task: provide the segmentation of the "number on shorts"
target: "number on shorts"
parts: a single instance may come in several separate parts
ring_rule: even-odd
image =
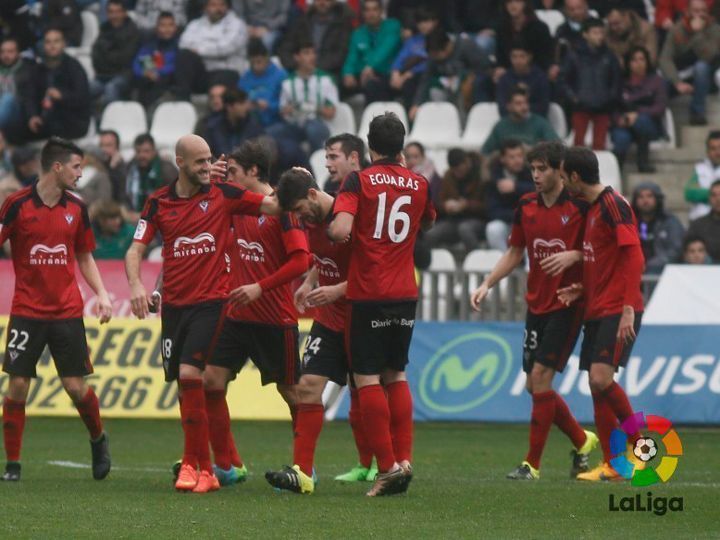
[[[162,350],[163,358],[166,359],[170,359],[170,358],[172,354],[172,340],[168,338],[162,340]]]
[[[315,356],[319,353],[321,342],[322,337],[315,337],[313,340],[312,336],[308,336],[308,341],[306,345],[306,350],[311,350]]]
[[[25,351],[27,343],[29,339],[29,335],[27,331],[19,331],[15,329],[11,329],[10,332],[11,338],[8,344],[8,349],[15,349],[21,351]],[[16,344],[18,337],[20,337],[20,342]]]
[[[533,330],[529,333],[526,329],[524,332],[524,347],[530,350],[535,350],[538,346],[537,336],[538,337],[537,331]]]

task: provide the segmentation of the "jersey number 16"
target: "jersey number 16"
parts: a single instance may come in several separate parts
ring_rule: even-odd
[[[407,238],[410,228],[410,216],[400,208],[411,203],[411,197],[407,194],[396,199],[391,208],[388,216],[387,231],[389,239],[394,243],[401,243]],[[378,195],[378,203],[375,230],[372,238],[379,239],[382,237],[385,221],[387,192],[383,192]],[[397,233],[397,221],[402,224],[400,231]]]

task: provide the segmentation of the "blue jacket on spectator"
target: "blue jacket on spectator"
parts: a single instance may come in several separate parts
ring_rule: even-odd
[[[259,136],[264,135],[264,129],[257,119],[252,115],[248,115],[246,118],[234,125],[231,124],[226,114],[220,114],[208,117],[206,137],[213,155],[218,156],[222,154],[228,155],[245,140],[251,139]]]
[[[133,72],[136,78],[142,78],[146,71],[153,70],[162,78],[166,78],[171,76],[175,73],[178,50],[178,40],[175,38],[170,40],[165,40],[153,39],[142,46],[138,51],[133,60]]]
[[[501,116],[505,116],[507,112],[506,106],[512,90],[519,85],[527,88],[528,92],[531,112],[543,116],[547,116],[550,102],[551,92],[551,88],[550,83],[544,71],[533,64],[528,74],[519,74],[511,69],[507,70],[503,76],[499,79],[496,89],[496,98]]]
[[[260,74],[255,73],[252,69],[248,69],[238,82],[238,87],[243,90],[248,94],[250,100],[255,103],[259,100],[263,100],[269,102],[269,107],[263,111],[257,110],[258,117],[264,128],[280,121],[279,108],[280,95],[283,81],[287,78],[287,72],[272,62],[270,62],[264,73]]]
[[[404,42],[403,46],[394,61],[391,67],[391,71],[398,71],[402,73],[410,70],[415,75],[421,74],[426,69],[428,56],[425,43],[425,35],[418,34],[411,37]],[[422,58],[422,62],[417,60]]]
[[[529,168],[525,167],[516,177],[516,190],[512,193],[500,193],[497,187],[497,181],[510,177],[505,172],[501,162],[498,159],[491,168],[491,177],[486,189],[486,213],[488,221],[497,220],[501,220],[508,224],[512,223],[516,207],[520,199],[524,194],[532,192],[535,188]]]

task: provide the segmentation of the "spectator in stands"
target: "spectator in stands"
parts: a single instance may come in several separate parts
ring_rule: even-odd
[[[281,121],[279,112],[280,104],[280,96],[283,82],[287,77],[286,71],[272,62],[267,49],[262,40],[258,38],[251,38],[248,44],[248,53],[250,68],[240,79],[238,86],[247,93],[252,103],[254,111],[262,125],[266,128]]]
[[[229,87],[235,86],[240,73],[246,69],[245,50],[248,38],[248,31],[245,22],[229,9],[228,0],[207,0],[203,16],[190,22],[182,34],[180,40],[180,48],[191,50],[198,54],[203,60],[208,73],[209,85],[216,82],[224,83]]]
[[[690,220],[694,220],[704,216],[710,212],[709,199],[709,191],[712,184],[720,179],[720,131],[714,130],[708,134],[706,141],[706,159],[695,164],[693,174],[686,184],[684,192],[686,201],[691,204],[689,215]]]
[[[686,264],[699,265],[712,264],[713,262],[707,252],[706,245],[702,237],[691,235],[687,235],[683,242],[683,253],[682,262]]]
[[[552,82],[556,79],[559,72],[554,53],[554,43],[547,25],[538,19],[529,0],[503,0],[503,6],[497,33],[497,48],[496,53],[498,66],[495,70],[493,79],[497,82],[507,69],[511,67],[510,57],[511,45],[519,40],[533,47],[533,57],[538,66],[548,73],[548,77]]]
[[[657,44],[657,38],[654,27],[648,20],[644,19],[629,7],[614,7],[608,12],[607,17],[608,28],[607,33],[607,45],[615,54],[618,61],[622,63],[630,49],[634,47],[643,47],[649,52],[652,63],[656,62],[658,53]]]
[[[107,169],[112,189],[112,199],[116,201],[120,201],[124,200],[125,194],[125,185],[127,173],[127,165],[124,160],[120,151],[120,141],[118,133],[112,130],[104,130],[99,133],[99,147],[102,154],[102,161]]]
[[[388,2],[384,2],[387,7],[387,17],[397,19],[401,24],[404,29],[412,28],[415,23],[417,15],[420,10],[430,11],[440,16],[440,25],[448,31],[454,33],[467,30],[461,28],[458,22],[458,15],[457,10],[459,2],[453,0],[449,1],[443,0],[389,0]]]
[[[25,146],[16,148],[13,152],[11,158],[11,162],[13,171],[11,176],[16,180],[24,187],[31,185],[37,180],[40,170],[40,165],[38,153],[32,146]]]
[[[23,188],[22,184],[12,175],[6,175],[0,178],[0,207],[9,196]]]
[[[12,164],[12,154],[5,138],[4,134],[0,129],[0,179],[7,175],[11,174],[13,169]]]
[[[179,58],[178,29],[174,15],[170,12],[166,11],[159,14],[156,18],[156,26],[154,35],[144,42],[133,59],[132,68],[134,77],[133,86],[137,92],[137,99],[144,107],[149,108],[164,97],[190,99],[189,93],[179,92],[176,77],[177,64]]]
[[[28,61],[20,56],[19,44],[14,37],[6,37],[0,44],[0,129],[7,133],[10,140],[15,141],[21,138],[18,132],[21,128],[23,118],[21,105],[22,101],[21,91],[23,87],[28,87],[28,80],[32,77],[33,65]]]
[[[586,0],[565,0],[564,5],[564,14],[567,20],[557,28],[555,35],[560,51],[559,58],[563,60],[568,50],[575,50],[581,45],[585,43],[583,36],[582,29],[583,23],[591,17],[588,5]]]
[[[223,106],[223,114],[215,115],[208,119],[206,137],[212,153],[218,157],[223,154],[229,155],[233,149],[240,145],[243,141],[264,135],[264,129],[257,119],[251,114],[252,104],[244,90],[229,87],[224,93],[222,98]]]
[[[160,157],[153,138],[149,133],[138,135],[134,142],[134,149],[135,155],[128,165],[125,187],[125,194],[124,201],[128,206],[130,221],[136,222],[148,196],[157,189],[172,182],[177,176],[177,170],[172,163]]]
[[[655,169],[649,163],[649,142],[662,137],[664,130],[662,123],[667,105],[667,96],[666,83],[654,70],[647,50],[641,47],[635,47],[630,50],[625,61],[625,75],[620,97],[620,108],[613,116],[613,127],[611,131],[611,138],[613,142],[613,151],[622,167],[631,144],[635,142],[637,146],[637,164],[639,172],[652,173]]]
[[[541,141],[554,140],[560,139],[546,118],[530,112],[529,99],[525,88],[515,88],[510,93],[506,106],[508,114],[495,124],[488,138],[482,146],[482,153],[487,155],[500,150],[502,143],[507,139],[516,139],[528,146],[532,146]]]
[[[347,55],[342,70],[344,88],[351,93],[360,92],[364,94],[367,103],[375,101],[385,101],[390,98],[389,79],[392,63],[400,49],[401,43],[400,33],[401,25],[397,19],[383,17],[383,8],[381,0],[366,0],[363,5],[363,18],[364,24],[355,30],[352,34]]]
[[[530,170],[526,163],[526,154],[524,146],[520,141],[513,139],[507,139],[501,145],[499,157],[490,165],[490,179],[486,187],[486,213],[488,221],[485,231],[488,246],[492,249],[496,249],[504,252],[507,248],[507,242],[515,210],[521,196],[534,190],[535,188]]]
[[[441,6],[440,13],[445,15],[443,27],[452,32],[465,32],[471,35],[486,55],[494,57],[496,50],[496,31],[499,24],[502,0],[455,0],[450,3],[450,7],[445,1]]]
[[[656,0],[655,5],[654,23],[660,37],[664,37],[678,19],[682,18],[687,9],[688,0]],[[705,0],[709,9],[718,3],[713,0]]]
[[[17,40],[20,50],[24,50],[33,46],[36,42],[36,36],[32,24],[30,11],[27,7],[27,0],[3,0],[0,4],[0,37],[3,40],[10,37],[14,37]]]
[[[710,187],[709,192],[710,213],[691,222],[688,231],[688,236],[695,235],[701,237],[705,243],[709,255],[713,261],[720,261],[720,180],[716,180]]]
[[[287,0],[233,0],[233,6],[236,13],[247,23],[250,37],[261,39],[267,49],[272,50],[276,41],[280,35],[280,33],[287,23],[290,4]]]
[[[646,9],[645,0],[589,0],[589,8],[598,13],[600,19],[605,19],[613,9],[620,8],[626,9],[638,15],[643,20],[649,20],[648,14]]]
[[[61,31],[64,37],[65,41],[68,46],[76,47],[80,46],[83,33],[83,24],[79,8],[75,0],[43,0],[42,20],[43,22],[43,36],[50,29],[55,29]]]
[[[704,0],[689,0],[685,16],[672,26],[660,55],[659,66],[664,75],[674,86],[679,94],[693,94],[690,106],[690,125],[706,125],[706,97],[711,88],[712,76],[720,61],[720,26],[709,15],[707,6]],[[692,76],[692,85],[685,81],[684,75]]]
[[[106,166],[105,166],[103,154],[99,149],[94,148],[85,153],[83,161],[83,172],[82,176],[78,181],[75,187],[77,193],[88,206],[99,200],[111,199],[113,190],[113,186]]]
[[[426,38],[439,24],[438,15],[422,6],[415,11],[415,34],[405,40],[391,67],[390,86],[393,91],[401,95],[405,108],[411,108],[419,82],[427,67],[428,54],[426,48]]]
[[[140,34],[138,28],[128,15],[123,0],[109,0],[107,8],[107,21],[100,26],[100,33],[92,48],[92,62],[96,76],[91,86],[91,92],[94,97],[100,96],[103,107],[111,102],[126,98],[131,79],[132,62],[140,44]]]
[[[124,219],[121,207],[117,202],[110,200],[99,200],[92,205],[89,212],[91,217],[93,231],[95,236],[96,248],[92,255],[97,259],[123,259],[126,252],[133,240],[134,231],[135,227]]]
[[[583,23],[583,35],[586,43],[569,53],[564,64],[560,79],[561,90],[571,105],[573,110],[571,122],[574,133],[574,145],[583,146],[588,125],[592,122],[593,130],[592,149],[597,150],[605,150],[610,120],[610,114],[618,105],[621,83],[621,73],[620,66],[614,54],[605,44],[605,26],[599,19],[592,18]]]
[[[451,245],[461,241],[467,252],[479,247],[483,238],[485,226],[483,219],[484,204],[483,191],[480,170],[480,157],[473,153],[469,153],[459,148],[454,148],[448,151],[448,162],[449,168],[442,180],[440,188],[438,210],[440,217],[433,228],[426,233],[425,239],[430,248],[442,245]]]
[[[441,179],[437,171],[434,163],[426,154],[425,147],[419,142],[410,142],[405,147],[403,151],[407,167],[414,172],[423,176],[429,181],[432,200],[437,207],[439,203],[439,195],[441,183]]]
[[[476,96],[482,101],[487,100],[488,93],[490,61],[472,39],[460,36],[452,38],[442,29],[438,27],[427,36],[427,50],[430,59],[427,68],[422,75],[418,85],[412,107],[408,113],[410,120],[414,119],[420,105],[429,98],[434,101],[452,101],[462,110],[468,110],[472,105]]]
[[[208,140],[209,136],[209,130],[208,126],[217,121],[213,119],[220,117],[224,114],[223,96],[227,89],[225,85],[219,84],[215,84],[208,89],[208,113],[198,119],[195,129],[195,133]]]
[[[517,87],[526,88],[529,96],[531,112],[543,116],[547,116],[549,108],[551,91],[550,83],[545,72],[533,63],[532,51],[528,45],[521,42],[511,45],[510,57],[511,66],[498,81],[495,94],[501,116],[505,116],[507,112],[506,106],[511,90]]]
[[[335,0],[315,0],[306,13],[300,16],[291,24],[276,50],[285,69],[290,70],[295,69],[294,58],[294,52],[297,48],[298,43],[314,42],[318,57],[317,63],[319,68],[338,77],[344,64],[353,27],[354,14],[346,3]]]
[[[683,226],[677,217],[665,210],[664,205],[664,195],[658,185],[652,182],[644,182],[637,185],[633,192],[632,203],[633,209],[637,218],[638,231],[645,259],[645,272],[652,274],[660,274],[664,266],[677,260],[681,256],[683,239],[685,231]]]
[[[61,31],[51,28],[46,31],[44,37],[44,61],[33,70],[33,76],[29,78],[27,88],[23,89],[24,106],[28,119],[27,123],[31,138],[42,139],[54,135],[70,139],[83,137],[87,132],[91,115],[91,102],[88,81],[85,71],[79,62],[65,53],[65,41]]]
[[[147,36],[149,36],[156,32],[160,16],[166,14],[171,14],[176,25],[180,27],[184,27],[187,21],[186,14],[187,0],[137,0],[134,10],[135,15],[134,19],[139,29]]]

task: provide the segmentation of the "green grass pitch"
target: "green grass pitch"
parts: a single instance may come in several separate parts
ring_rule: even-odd
[[[343,422],[327,423],[319,441],[316,464],[321,481],[311,497],[273,491],[263,478],[264,471],[288,463],[291,458],[291,436],[288,422],[233,422],[233,430],[251,474],[247,483],[206,495],[178,494],[171,487],[170,466],[180,453],[181,431],[178,421],[108,420],[114,468],[106,481],[93,481],[89,469],[89,444],[79,419],[28,418],[23,449],[23,478],[19,484],[0,483],[0,538],[283,538],[413,538],[520,538],[624,538],[720,538],[720,430],[676,427],[686,451],[669,483],[641,489],[624,484],[580,484],[569,479],[569,442],[553,429],[544,455],[541,481],[527,484],[505,480],[504,475],[524,457],[528,427],[521,425],[464,424],[416,424],[415,477],[407,495],[375,499],[362,496],[369,484],[339,485],[331,478],[354,464],[354,450],[348,425]],[[684,511],[657,516],[650,512],[623,513],[608,511],[609,497],[645,495],[649,489],[655,497],[683,497]]]

